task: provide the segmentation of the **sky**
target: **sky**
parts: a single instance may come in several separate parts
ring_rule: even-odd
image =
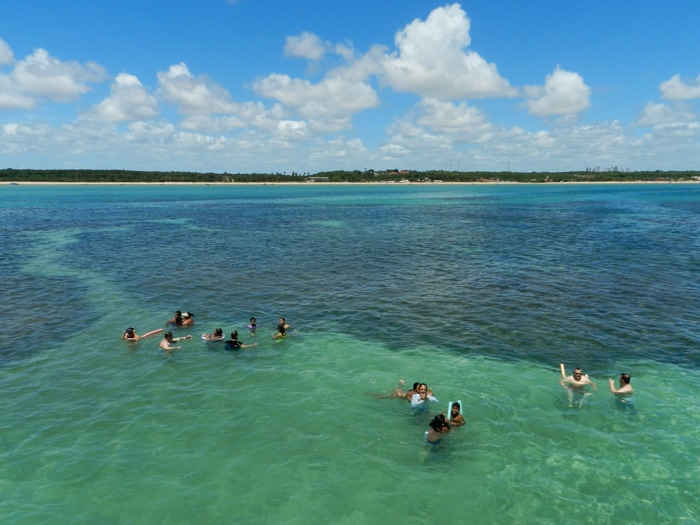
[[[338,170],[585,171],[700,170],[700,3],[696,0],[591,0],[567,1],[463,0],[457,4],[420,0],[355,0],[351,2],[271,0],[121,0],[117,3],[80,0],[4,0],[0,6],[0,168],[79,169],[307,174]]]

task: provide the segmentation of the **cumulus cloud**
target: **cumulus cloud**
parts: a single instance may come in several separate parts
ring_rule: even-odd
[[[675,128],[686,126],[698,127],[698,116],[693,112],[687,108],[681,105],[676,105],[670,106],[666,104],[649,102],[645,105],[640,116],[637,121],[637,125],[651,127],[656,129]]]
[[[122,72],[116,78],[111,87],[111,95],[93,107],[92,115],[101,120],[112,122],[134,121],[151,119],[158,114],[158,108],[155,99],[149,94],[136,77]]]
[[[265,78],[258,80],[254,85],[255,92],[263,96],[275,99],[285,106],[291,108],[299,114],[303,119],[312,120],[319,130],[338,130],[349,126],[351,116],[355,113],[378,105],[379,101],[375,90],[366,83],[349,80],[340,76],[330,76],[315,84],[303,79],[294,79],[284,74],[273,74]]]
[[[452,140],[461,142],[465,141],[478,142],[488,140],[492,134],[492,127],[484,112],[465,103],[456,104],[452,102],[432,99],[424,99],[419,105],[422,113],[417,122],[424,126],[428,126],[436,132],[448,134]]]
[[[323,57],[325,51],[325,47],[320,38],[315,34],[307,32],[303,32],[297,36],[290,36],[286,37],[286,41],[284,49],[284,55],[289,56],[312,60],[318,60]]]
[[[699,76],[689,84],[684,82],[677,73],[668,80],[661,83],[659,87],[663,98],[669,100],[687,100],[700,98],[700,76]]]
[[[546,77],[544,86],[525,86],[525,94],[529,99],[525,103],[529,113],[538,117],[545,117],[555,115],[572,115],[587,109],[590,105],[590,89],[584,82],[582,77],[577,73],[564,70],[557,66],[553,72]]]
[[[52,56],[44,49],[36,49],[33,54],[18,62],[14,62],[12,52],[5,42],[0,39],[0,65],[14,64],[13,70],[6,74],[0,74],[0,109],[30,109],[34,107],[43,99],[58,102],[66,102],[71,101],[90,90],[89,83],[101,82],[106,76],[104,69],[100,66],[92,62],[82,65],[74,61],[63,62]]]
[[[0,65],[10,65],[14,63],[14,59],[12,50],[6,42],[0,37]]]
[[[53,57],[45,49],[36,49],[33,54],[16,64],[11,76],[18,90],[29,95],[34,95],[61,102],[73,100],[90,90],[88,83],[102,82],[106,76],[104,69],[100,66],[92,62],[82,65],[75,61],[63,62]]]
[[[465,51],[471,41],[469,34],[470,20],[458,3],[433,10],[425,21],[416,19],[395,36],[396,52],[383,58],[381,63],[383,80],[392,88],[398,91],[415,93],[425,97],[441,99],[462,99],[492,97],[515,96],[518,92],[510,86],[507,80],[500,76],[495,65],[487,62],[479,55],[472,51]]]
[[[231,113],[236,111],[236,104],[232,102],[228,91],[213,81],[203,76],[195,77],[191,74],[185,62],[171,66],[167,72],[158,72],[159,88],[157,94],[163,100],[177,106],[179,111],[186,115],[203,115],[219,113]]]

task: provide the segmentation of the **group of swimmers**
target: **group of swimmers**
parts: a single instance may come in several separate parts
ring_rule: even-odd
[[[437,415],[429,422],[429,429],[425,433],[425,441],[435,445],[441,440],[442,436],[450,431],[452,427],[465,425],[465,421],[462,415],[462,408],[459,402],[451,402],[447,414],[444,412]],[[572,375],[566,375],[565,367],[562,362],[560,366],[561,376],[560,384],[569,394],[569,406],[573,406],[578,395],[578,407],[582,406],[585,399],[592,394],[586,390],[589,386],[596,390],[596,385],[580,367],[574,368]],[[403,391],[404,381],[400,378],[398,386],[388,395],[374,395],[381,397],[404,399],[409,401],[414,412],[424,412],[428,410],[430,402],[439,402],[425,383],[414,383],[412,389]],[[613,379],[608,379],[610,392],[615,396],[616,401],[627,406],[634,406],[633,394],[634,390],[631,384],[631,376],[627,373],[621,373],[619,379],[619,384],[617,388]]]
[[[425,432],[424,437],[427,443],[436,444],[440,441],[444,434],[448,433],[452,427],[461,426],[466,423],[462,415],[461,403],[457,402],[450,402],[448,409],[449,413],[443,412],[433,417],[429,424],[429,429]],[[390,393],[388,397],[393,398],[404,399],[409,402],[415,413],[426,412],[429,408],[429,402],[440,402],[433,394],[433,393],[426,383],[414,382],[411,390],[403,391],[404,379],[399,379],[398,386]]]
[[[573,406],[576,398],[578,395],[578,406],[581,407],[585,399],[593,394],[587,391],[586,387],[590,386],[593,390],[597,390],[596,384],[589,378],[588,374],[583,375],[581,367],[574,368],[572,375],[566,376],[565,366],[561,362],[560,369],[561,374],[560,385],[569,393],[569,406]],[[617,401],[623,405],[632,406],[634,402],[633,397],[634,390],[631,384],[631,376],[627,373],[621,373],[619,379],[619,387],[615,387],[615,383],[612,378],[608,378],[610,392],[614,395]]]
[[[173,317],[167,321],[166,327],[185,327],[194,325],[194,314],[189,312],[183,312],[179,310],[175,312]],[[188,335],[180,337],[174,337],[173,331],[164,331],[163,338],[159,344],[160,350],[166,352],[182,348],[173,344],[183,340],[192,339],[192,335]],[[235,330],[230,333],[230,339],[225,341],[225,346],[226,350],[237,350],[255,346],[259,343],[245,344],[239,340],[238,331]],[[158,329],[139,336],[133,327],[129,327],[122,334],[121,339],[129,341],[137,341],[143,338],[163,332],[165,329]],[[280,318],[275,332],[272,333],[273,340],[279,340],[285,338],[290,327],[285,318]],[[214,332],[210,334],[202,334],[202,339],[209,342],[224,341],[225,337],[221,328],[216,328]],[[251,317],[247,327],[250,331],[251,336],[254,336],[258,327],[257,321],[255,317]]]

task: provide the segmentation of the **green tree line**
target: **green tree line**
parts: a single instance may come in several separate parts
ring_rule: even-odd
[[[51,169],[44,170],[25,169],[1,169],[0,174],[0,182],[91,183],[216,183],[242,182],[246,183],[305,182],[310,180],[347,183],[358,182],[469,182],[518,182],[527,183],[566,182],[586,182],[681,181],[700,180],[700,171],[592,171],[570,172],[498,172],[476,171],[472,172],[435,170],[421,171],[390,169],[378,171],[374,170],[335,171],[321,172],[314,175],[300,175],[293,171],[291,175],[276,173],[256,173],[246,174],[214,173],[111,170]]]

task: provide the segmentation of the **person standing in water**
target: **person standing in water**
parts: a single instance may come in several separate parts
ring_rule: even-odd
[[[432,390],[429,394],[428,388],[426,383],[421,383],[418,388],[418,392],[412,396],[411,401],[411,407],[415,410],[421,412],[429,409],[429,405],[428,401],[437,402],[440,401],[432,395]]]
[[[561,378],[559,382],[562,387],[568,392],[569,406],[572,407],[575,401],[578,406],[582,407],[585,399],[593,394],[585,389],[589,385],[595,390],[597,390],[596,384],[590,380],[589,376],[582,374],[582,369],[579,367],[575,368],[571,376],[566,376],[565,367],[562,362],[560,365]]]
[[[459,402],[453,402],[451,405],[451,412],[448,416],[448,424],[451,426],[460,426],[465,425],[465,421],[463,417],[460,413],[461,407]]]
[[[121,337],[122,340],[133,341],[137,341],[141,338],[140,337],[135,331],[136,330],[132,327],[128,327],[123,333]]]
[[[172,331],[167,331],[169,332],[165,332],[163,340],[161,340],[160,345],[161,350],[168,352],[176,349],[180,349],[181,347],[172,345],[174,344],[172,343],[191,338],[193,337],[190,335],[174,338]]]
[[[619,379],[619,388],[615,388],[614,381],[612,378],[608,378],[610,392],[615,395],[616,400],[624,404],[631,405],[633,402],[633,394],[634,390],[630,383],[631,379],[630,374],[622,373]]]
[[[230,336],[229,340],[225,341],[225,350],[238,350],[242,348],[247,348],[257,346],[258,343],[247,344],[243,344],[238,338],[238,331],[233,331]]]

